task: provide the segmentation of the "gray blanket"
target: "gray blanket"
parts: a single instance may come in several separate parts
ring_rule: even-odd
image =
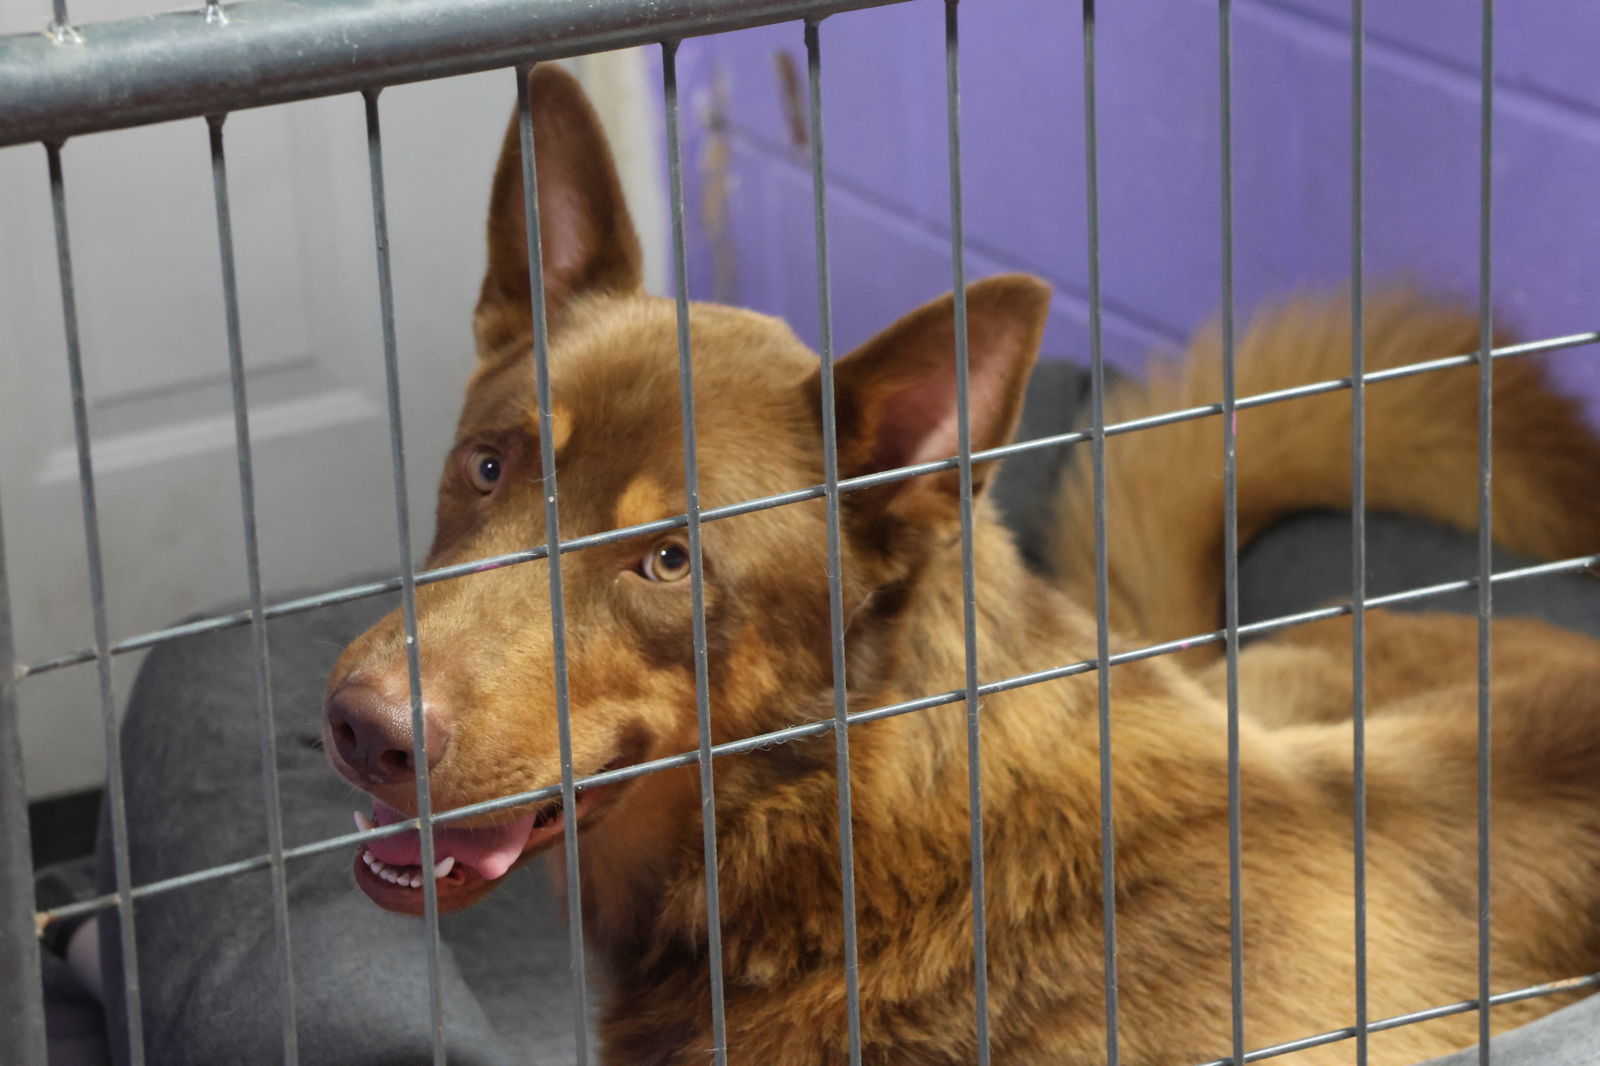
[[[263,853],[267,846],[248,632],[237,630],[163,646],[148,656],[130,701],[122,733],[133,878],[143,883]],[[152,896],[135,905],[146,1059],[153,1066],[212,1066],[280,1061],[279,979],[269,876],[263,870]],[[288,865],[299,1060],[307,1066],[370,1066],[429,1063],[428,980],[420,921],[383,912],[352,886],[348,848]],[[575,1022],[563,918],[536,866],[509,875],[517,883],[440,922],[444,941],[439,978],[451,1064],[462,1066],[572,1064]],[[323,681],[341,646],[394,604],[384,597],[269,623],[275,734],[286,842],[294,846],[348,830],[359,798],[328,769],[318,746]],[[1241,562],[1241,592],[1246,621],[1312,607],[1348,592],[1348,518],[1306,515],[1258,541]],[[1474,538],[1406,519],[1374,516],[1369,533],[1373,593],[1470,575],[1475,571]],[[1590,1000],[1496,1041],[1494,1061],[1504,1066],[1591,1066],[1600,1061],[1600,1000]],[[1010,460],[995,491],[1027,557],[1041,567],[1050,495],[1069,449],[1053,449]],[[1497,590],[1499,611],[1540,615],[1600,635],[1600,589],[1587,580],[1568,576]],[[1022,439],[1076,428],[1084,387],[1082,374],[1062,364],[1046,364],[1031,387]],[[115,916],[99,923],[113,1058],[125,1065],[126,1010]],[[101,833],[100,888],[111,889],[108,835]],[[1454,1066],[1476,1060],[1474,1054],[1443,1060]]]

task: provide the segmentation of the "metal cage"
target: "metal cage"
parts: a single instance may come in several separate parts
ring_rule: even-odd
[[[1478,1011],[1482,1061],[1487,1061],[1491,1006],[1600,984],[1600,974],[1494,994],[1489,986],[1489,651],[1495,585],[1600,565],[1600,554],[1496,573],[1490,566],[1490,370],[1493,361],[1600,341],[1600,332],[1557,337],[1495,349],[1490,341],[1494,0],[1482,0],[1479,348],[1376,373],[1366,373],[1358,298],[1349,376],[1264,395],[1237,396],[1234,382],[1232,13],[1220,0],[1223,401],[1135,421],[1106,425],[1101,342],[1094,0],[1082,0],[1093,427],[973,453],[967,422],[958,29],[963,11],[945,0],[951,281],[957,300],[960,454],[950,459],[843,480],[833,439],[830,285],[822,134],[821,21],[886,0],[261,0],[75,28],[63,0],[45,34],[0,39],[0,146],[40,142],[49,174],[92,604],[94,645],[0,671],[0,1045],[22,1066],[45,1066],[37,936],[51,921],[119,908],[133,1062],[143,1062],[133,920],[134,900],[251,871],[269,870],[275,893],[283,1060],[297,1062],[285,868],[295,860],[440,822],[560,796],[570,805],[575,788],[697,765],[702,788],[709,790],[717,759],[801,736],[835,736],[838,768],[850,765],[849,726],[964,703],[967,717],[978,1014],[974,1020],[979,1063],[989,1063],[979,702],[988,694],[1092,671],[1098,674],[1108,1063],[1118,1062],[1115,854],[1111,801],[1110,667],[1200,643],[1222,644],[1228,669],[1232,1053],[1205,1066],[1257,1061],[1323,1044],[1351,1040],[1353,1060],[1365,1062],[1367,1034],[1453,1013]],[[670,177],[688,499],[682,515],[439,569],[416,572],[409,527],[385,204],[381,88],[405,82],[510,66],[522,73],[535,61],[639,44],[660,44]],[[688,530],[693,591],[699,749],[588,777],[574,777],[565,675],[557,674],[562,780],[547,787],[435,815],[430,805],[424,757],[417,757],[420,818],[286,848],[279,823],[264,623],[269,619],[397,590],[403,595],[415,743],[423,743],[414,589],[476,571],[548,559],[557,663],[564,639],[560,562],[563,554],[645,533]],[[209,134],[250,598],[249,610],[117,637],[109,628],[85,399],[61,143],[70,136],[179,118],[206,116]],[[224,119],[231,111],[345,92],[364,96],[401,576],[281,602],[266,602],[261,586],[237,285],[229,208]],[[676,56],[678,39],[773,22],[796,20],[804,36],[824,374],[825,478],[823,485],[712,509],[701,509],[697,493]],[[1243,1026],[1237,652],[1242,637],[1348,613],[1354,617],[1356,916],[1354,1025],[1271,1047],[1248,1047]],[[1363,619],[1365,610],[1447,593],[1476,590],[1479,643],[1478,996],[1400,1017],[1370,1018],[1366,1000]],[[261,769],[268,799],[269,852],[162,881],[133,884],[110,670],[114,656],[233,627],[250,627],[260,721]],[[821,497],[827,504],[835,699],[832,719],[722,744],[712,744],[699,533],[702,523]],[[960,473],[965,596],[966,686],[856,713],[846,711],[840,579],[840,495],[884,482],[955,468]],[[983,679],[973,613],[972,462],[1088,443],[1094,463],[1098,647],[1094,658],[1022,676]],[[1107,638],[1104,443],[1107,437],[1191,419],[1222,418],[1226,478],[1226,626],[1220,630],[1112,655]],[[1319,393],[1349,391],[1354,426],[1351,604],[1240,625],[1237,562],[1235,411]],[[1478,577],[1369,599],[1365,589],[1364,389],[1371,382],[1469,365],[1480,370]],[[35,914],[18,728],[18,687],[54,670],[92,665],[99,671],[117,891],[47,913]],[[526,78],[518,77],[531,272],[533,279],[542,472],[552,487],[556,473]],[[1363,0],[1353,0],[1352,257],[1354,292],[1363,291]],[[839,774],[848,1020],[853,1062],[860,1062],[849,773]],[[714,810],[703,821],[716,1062],[725,1062]],[[583,925],[579,920],[578,841],[573,820],[565,822],[576,1040],[586,1054]],[[437,981],[437,894],[424,877],[428,959],[434,968],[432,1030],[436,1063],[447,1060]],[[0,662],[15,663],[4,555],[0,554]],[[559,530],[553,487],[546,503],[548,529]],[[423,832],[424,864],[433,862],[431,835]]]

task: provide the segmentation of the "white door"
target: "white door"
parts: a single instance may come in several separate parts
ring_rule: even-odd
[[[113,641],[243,598],[246,584],[207,129],[202,119],[76,138],[62,150]],[[398,567],[362,100],[348,96],[234,114],[225,125],[265,585],[271,600]],[[414,544],[420,554],[430,537],[433,487],[471,361],[470,312],[480,274],[488,179],[516,87],[511,72],[503,71],[384,91],[381,101]],[[92,633],[45,151],[37,145],[0,149],[0,498],[19,658],[24,663],[90,645]],[[27,679],[20,686],[29,795],[41,796],[97,784],[104,770],[95,668],[86,664]],[[657,281],[663,260],[654,125],[641,55],[620,54],[580,65],[620,141],[617,152],[649,192],[639,220]],[[135,0],[74,0],[73,18],[83,24],[165,7]],[[0,16],[0,32],[36,32],[49,9],[45,2],[31,19],[11,3]],[[140,656],[116,659],[118,702],[125,697]]]

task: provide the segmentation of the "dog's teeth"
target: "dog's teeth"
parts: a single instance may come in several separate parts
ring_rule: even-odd
[[[452,870],[455,864],[455,860],[453,856],[449,856],[437,862],[434,867],[434,877],[436,880],[445,878]]]
[[[370,817],[358,810],[353,812],[354,820],[359,831],[369,831],[375,827]]]
[[[399,868],[392,867],[378,859],[369,849],[362,849],[361,858],[371,871],[385,881],[401,887],[417,888],[421,887],[422,879],[420,870],[408,873]],[[448,857],[435,865],[436,878],[442,878],[454,867],[454,857]],[[416,870],[414,866],[405,869]]]

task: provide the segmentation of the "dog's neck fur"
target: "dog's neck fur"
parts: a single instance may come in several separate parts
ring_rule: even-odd
[[[792,984],[810,971],[835,982],[843,952],[835,748],[830,734],[716,762],[716,812],[722,892],[720,921],[729,992]],[[868,936],[892,942],[905,931],[882,915],[949,912],[949,929],[969,937],[967,921],[956,914],[971,902],[967,723],[963,699],[850,729],[857,913],[877,912]],[[1052,887],[1042,893],[992,885],[988,909],[992,921],[1084,921],[1086,929],[1099,920],[1100,830],[1097,796],[1099,769],[1096,678],[1092,673],[994,695],[982,702],[985,836],[994,850],[1003,838],[1051,824]],[[633,1009],[655,996],[705,1001],[707,918],[697,768],[646,777],[610,817],[630,823],[626,831],[604,827],[584,845],[585,907],[592,942],[609,959],[617,1000]],[[985,501],[975,513],[975,563],[981,577],[977,624],[981,678],[999,679],[1095,656],[1094,621],[1024,562]],[[1139,709],[1118,719],[1115,743],[1118,764],[1171,760],[1160,808],[1193,811],[1216,804],[1222,766],[1201,765],[1193,753],[1219,746],[1223,734],[1216,705],[1176,669],[1156,659],[1117,668],[1119,705]],[[966,668],[959,541],[940,548],[909,592],[884,684],[852,695],[853,711],[965,687]],[[1125,844],[1167,821],[1138,795],[1120,797],[1116,817]],[[796,722],[831,715],[830,701],[789,711]],[[1135,860],[1118,870],[1125,890],[1145,875]],[[961,986],[970,973],[924,974],[929,982]],[[887,950],[889,944],[861,941],[862,957]],[[1083,965],[1098,967],[1098,955],[1088,952]]]

